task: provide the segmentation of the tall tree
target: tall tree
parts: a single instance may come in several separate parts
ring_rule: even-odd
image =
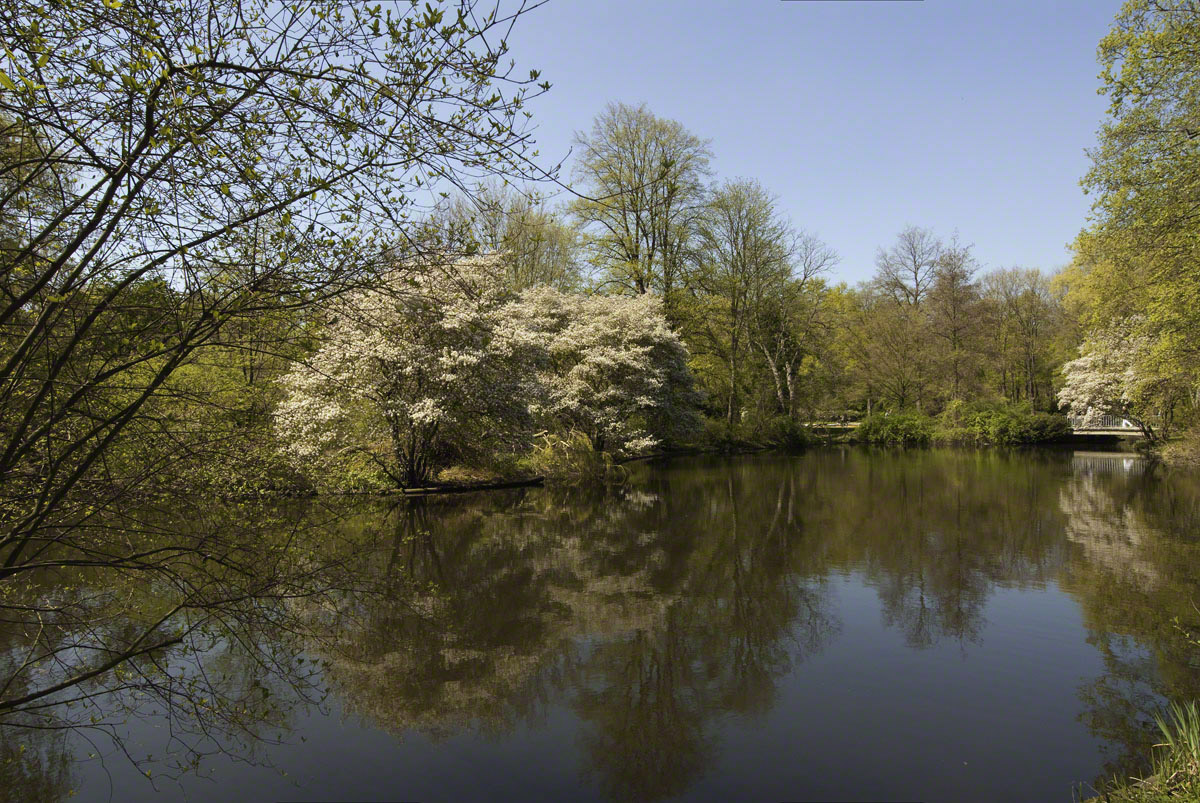
[[[551,286],[564,291],[578,289],[583,282],[581,236],[577,227],[568,222],[561,210],[550,207],[537,191],[517,189],[511,186],[494,182],[482,185],[469,194],[457,194],[439,206],[433,220],[445,230],[441,233],[454,248],[470,253],[479,249],[497,254],[506,268],[511,288],[518,291],[538,286]]]
[[[1049,279],[1036,269],[1011,268],[992,272],[983,279],[983,295],[988,311],[988,325],[991,332],[991,363],[997,374],[995,381],[1000,394],[1011,401],[1025,401],[1036,407],[1053,408],[1055,375],[1065,356],[1060,336],[1065,324],[1060,300],[1053,290]]]
[[[886,378],[880,377],[885,399],[896,407],[915,406],[919,409],[930,403],[935,356],[931,333],[927,300],[934,286],[938,267],[945,251],[943,243],[928,229],[909,227],[902,231],[889,249],[879,248],[876,260],[876,273],[857,307],[857,331],[860,351],[874,355],[873,365],[886,366]],[[861,318],[867,311],[874,320]]]
[[[875,401],[883,402],[885,406],[899,410],[913,407],[922,408],[929,397],[930,374],[923,356],[927,350],[925,321],[914,308],[873,286],[866,286],[850,292],[842,301],[842,351],[856,376],[858,389],[864,394],[868,411],[873,410]]]
[[[900,233],[891,248],[878,250],[876,261],[877,270],[874,281],[880,290],[890,296],[898,303],[903,303],[913,307],[920,307],[933,286],[936,268],[942,255],[943,246],[940,240],[928,229],[910,226]]]
[[[799,232],[784,241],[791,269],[770,274],[753,287],[748,340],[763,360],[772,379],[779,412],[795,418],[802,396],[813,397],[803,391],[801,374],[807,361],[811,369],[820,360],[828,358],[829,321],[828,289],[821,277],[839,262],[836,252],[813,234]]]
[[[595,119],[590,133],[576,133],[576,146],[581,150],[573,172],[582,196],[571,208],[592,235],[593,258],[604,280],[635,294],[659,292],[665,300],[669,318],[673,315],[692,226],[702,206],[711,155],[708,143],[691,134],[679,122],[655,116],[644,104],[636,107],[611,102]]]
[[[688,328],[708,352],[718,358],[724,370],[725,415],[728,426],[732,427],[740,417],[741,386],[747,354],[752,347],[751,332],[756,311],[768,294],[780,291],[792,275],[792,259],[796,246],[794,233],[788,223],[777,215],[774,198],[754,180],[739,179],[725,182],[714,191],[697,225],[695,263],[688,275],[688,289],[700,299]]]
[[[954,242],[943,248],[934,266],[932,286],[926,299],[932,341],[935,345],[934,366],[940,394],[946,401],[977,395],[980,366],[979,338],[983,335],[980,314],[980,297],[974,278],[979,266],[968,247]]]

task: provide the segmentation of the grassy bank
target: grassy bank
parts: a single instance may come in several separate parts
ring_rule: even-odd
[[[1168,465],[1195,469],[1200,467],[1200,427],[1194,427],[1182,433],[1179,437],[1167,442],[1161,449],[1160,456]]]
[[[1164,803],[1168,801],[1200,801],[1200,714],[1194,701],[1186,704],[1172,704],[1165,717],[1160,717],[1157,722],[1164,742],[1154,747],[1153,766],[1151,774],[1142,779],[1115,779],[1088,803]]]

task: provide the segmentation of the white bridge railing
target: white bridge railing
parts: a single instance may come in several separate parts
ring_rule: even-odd
[[[1093,417],[1090,421],[1084,416],[1070,416],[1069,420],[1072,428],[1078,431],[1099,430],[1126,430],[1140,431],[1140,427],[1130,420],[1119,416],[1105,415],[1097,419]]]

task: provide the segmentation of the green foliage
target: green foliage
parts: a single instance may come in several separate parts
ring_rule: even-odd
[[[1182,761],[1184,766],[1194,778],[1200,773],[1200,715],[1195,700],[1185,703],[1171,703],[1167,716],[1157,715],[1156,721],[1165,741],[1164,745],[1174,761]]]
[[[704,417],[702,428],[694,442],[695,446],[708,451],[736,453],[770,448],[786,451],[802,451],[818,441],[809,428],[794,418],[779,414],[762,416],[750,414],[744,417],[731,427],[726,418]]]
[[[874,444],[903,445],[926,445],[931,442],[934,430],[934,420],[927,416],[913,412],[890,412],[869,416],[863,420],[854,432],[853,440]]]
[[[729,452],[742,451],[751,445],[746,436],[745,426],[740,423],[732,427],[728,424],[727,420],[706,415],[703,419],[701,430],[697,438],[697,447],[709,451]]]
[[[292,4],[253,0],[187,0],[159,3],[16,0],[1,7],[0,102],[0,490],[0,611],[7,631],[29,636],[3,649],[18,659],[0,662],[0,713],[36,708],[46,729],[87,723],[64,698],[88,699],[138,683],[156,703],[212,719],[211,697],[189,699],[185,677],[158,678],[160,649],[203,650],[257,640],[218,632],[240,621],[252,632],[284,632],[272,618],[286,598],[326,566],[321,540],[310,548],[291,527],[286,538],[264,538],[262,514],[231,525],[214,511],[213,496],[293,488],[295,476],[275,458],[266,428],[279,397],[273,381],[322,325],[328,301],[380,280],[431,185],[450,186],[489,176],[545,175],[530,164],[525,100],[547,87],[512,75],[505,38],[524,9],[497,14],[470,1],[369,7],[322,0]],[[84,583],[54,581],[52,597],[33,584],[54,563],[75,567]],[[228,724],[248,712],[241,699],[225,711]],[[183,662],[207,675],[193,651]],[[151,590],[154,605],[142,606],[136,596]]]
[[[1200,111],[1200,73],[1196,68],[1196,53],[1200,43],[1200,7],[1189,0],[1127,0],[1099,47],[1102,88],[1112,103],[1084,183],[1095,198],[1091,224],[1075,242],[1076,260],[1068,276],[1069,298],[1091,332],[1102,332],[1137,315],[1136,336],[1150,343],[1133,368],[1138,378],[1149,378],[1141,405],[1165,425],[1187,424],[1196,418],[1200,369],[1200,354],[1193,345],[1200,339],[1200,247],[1195,211],[1200,191],[1200,140],[1196,136],[1196,121]]]
[[[759,418],[775,413],[794,416],[822,391],[829,372],[824,360],[829,338],[827,287],[819,276],[837,263],[837,255],[816,236],[797,230],[780,214],[775,198],[757,181],[743,179],[724,182],[711,193],[693,228],[695,263],[686,275],[687,299],[676,306],[680,328],[694,357],[693,367],[713,404],[722,403],[729,426],[735,427],[751,407]]]
[[[986,445],[1015,445],[1041,443],[1059,440],[1071,434],[1070,422],[1064,416],[1033,411],[1028,405],[986,402],[966,403],[955,400],[937,418],[934,438],[941,442]]]
[[[983,272],[970,247],[953,238],[945,242],[926,229],[911,226],[900,233],[894,245],[878,252],[876,273],[870,281],[854,288],[840,287],[829,299],[835,321],[833,351],[836,355],[838,386],[822,406],[869,410],[877,403],[889,409],[919,409],[935,414],[951,401],[1000,397],[1012,402],[1026,402],[1038,409],[1052,409],[1059,367],[1075,351],[1075,324],[1064,312],[1061,286],[1037,269],[1010,268]]]
[[[771,418],[765,423],[762,433],[762,438],[770,445],[788,451],[800,451],[812,445],[817,440],[808,428],[792,417],[780,415]]]
[[[1162,801],[1200,801],[1200,712],[1195,701],[1183,703],[1171,703],[1165,716],[1159,714],[1155,717],[1163,742],[1156,746],[1152,773],[1146,779],[1127,781],[1116,780],[1103,794],[1101,799],[1113,803],[1158,803]]]
[[[610,452],[596,450],[587,434],[575,429],[561,435],[553,433],[545,433],[522,463],[523,467],[552,481],[569,484],[581,483],[594,480],[623,479],[626,473],[624,468],[615,462]]]
[[[545,198],[532,188],[517,190],[510,184],[482,183],[469,195],[458,195],[447,198],[437,206],[423,233],[449,245],[451,250],[472,253],[479,251],[498,253],[503,262],[508,286],[516,292],[539,286],[549,286],[566,293],[583,288],[581,231],[568,220],[563,210],[549,206]]]
[[[689,228],[696,207],[703,203],[711,153],[707,143],[687,131],[679,122],[655,116],[647,107],[610,103],[596,116],[591,131],[576,136],[580,154],[573,171],[584,191],[572,204],[573,215],[590,231],[588,242],[589,259],[608,281],[634,294],[661,293],[670,311],[681,284],[690,233]]]
[[[307,495],[316,490],[316,486],[307,478],[290,466],[280,453],[276,442],[265,431],[231,438],[227,449],[212,449],[204,459],[179,468],[179,485],[191,491],[224,498]]]

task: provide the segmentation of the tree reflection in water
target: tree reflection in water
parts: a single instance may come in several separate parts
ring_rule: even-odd
[[[1198,633],[1200,494],[1195,478],[1146,471],[1130,458],[1073,459],[1069,453],[830,450],[797,458],[691,459],[643,467],[626,487],[587,490],[549,489],[349,505],[323,546],[320,588],[264,603],[266,609],[211,644],[202,665],[224,680],[205,687],[231,715],[211,746],[253,754],[256,739],[287,728],[287,705],[268,706],[308,680],[317,700],[326,683],[343,708],[399,736],[415,731],[437,739],[479,730],[497,737],[544,721],[551,706],[566,706],[578,718],[583,778],[613,800],[650,800],[684,793],[719,760],[724,716],[765,717],[776,704],[781,683],[836,641],[843,627],[835,585],[851,575],[877,595],[884,626],[898,633],[910,649],[926,651],[946,641],[970,652],[983,637],[989,597],[999,588],[1041,589],[1055,583],[1076,598],[1105,671],[1080,687],[1081,722],[1112,745],[1105,772],[1132,771],[1145,754],[1152,714],[1165,698],[1200,697],[1199,652],[1187,634]],[[56,732],[19,736],[34,748],[17,757],[10,728],[0,741],[0,788],[22,788],[30,799],[59,797],[71,783]],[[322,672],[315,676],[279,674],[297,655]],[[10,655],[20,636],[0,627]]]
[[[1183,700],[1200,699],[1200,507],[1200,485],[1196,478],[1176,472],[1163,476],[1143,465],[1096,457],[1080,465],[1060,488],[1060,505],[1066,517],[1066,536],[1074,548],[1073,557],[1058,581],[1079,600],[1088,630],[1088,642],[1097,648],[1104,661],[1105,673],[1080,688],[1086,708],[1081,717],[1091,730],[1114,745],[1105,774],[1128,776],[1147,769],[1147,748],[1160,737],[1153,720],[1164,699]]]
[[[347,583],[347,546],[341,542],[343,515],[313,504],[303,506],[216,502],[203,508],[174,505],[127,512],[118,520],[92,523],[93,530],[133,552],[159,555],[158,563],[96,566],[77,560],[46,560],[44,568],[22,576],[23,587],[0,586],[0,778],[16,779],[0,789],[23,800],[41,793],[51,799],[74,791],[74,780],[55,756],[72,747],[88,754],[121,756],[156,783],[204,768],[206,760],[218,754],[260,759],[263,747],[284,738],[297,707],[317,703],[325,696],[322,669],[301,656],[310,631],[301,631],[293,610],[298,603]],[[153,720],[158,736],[146,753],[129,751],[130,722]],[[34,604],[13,605],[12,591]],[[106,671],[114,654],[128,657]]]

